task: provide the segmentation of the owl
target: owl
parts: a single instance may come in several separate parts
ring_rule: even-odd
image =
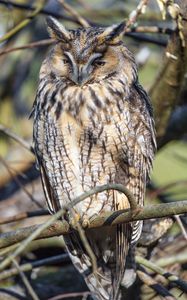
[[[155,135],[151,104],[146,93],[138,82],[137,69],[133,56],[123,43],[122,38],[125,23],[110,26],[105,28],[93,27],[69,30],[56,20],[48,17],[47,22],[49,34],[54,41],[54,45],[43,62],[40,72],[38,89],[33,108],[34,125],[33,138],[35,152],[48,207],[51,213],[55,213],[65,205],[70,204],[73,199],[83,193],[97,186],[111,183],[122,184],[131,191],[138,205],[143,206],[146,185],[151,168],[155,150]],[[121,285],[128,286],[132,273],[127,272],[133,270],[133,249],[140,236],[142,228],[142,221],[125,224],[85,230],[87,240],[97,260],[97,271],[93,272],[91,259],[77,231],[73,231],[64,237],[67,249],[74,265],[84,277],[94,299],[118,299]],[[70,223],[75,219],[81,223],[88,224],[90,219],[103,213],[130,208],[127,197],[118,191],[107,190],[86,199],[73,207],[73,217],[70,212],[66,217]]]

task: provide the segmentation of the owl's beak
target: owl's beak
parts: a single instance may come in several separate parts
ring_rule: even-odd
[[[81,65],[80,65],[75,69],[73,70],[72,79],[72,81],[76,83],[78,85],[83,85],[88,79],[89,74],[88,73],[87,66]]]

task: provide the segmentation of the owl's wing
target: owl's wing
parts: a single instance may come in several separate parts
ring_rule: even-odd
[[[131,118],[131,123],[134,118],[135,125],[134,123],[135,136],[134,143],[129,145],[128,150],[129,148],[128,156],[129,162],[128,177],[129,181],[127,187],[133,194],[138,204],[141,206],[144,204],[144,200],[146,188],[146,184],[149,179],[151,168],[152,170],[152,163],[156,149],[156,142],[154,124],[152,112],[152,108],[147,94],[138,82],[136,82],[130,96],[130,101],[131,113],[135,116]],[[127,287],[134,281],[135,275],[134,269],[135,267],[134,253],[134,249],[139,238],[141,234],[143,225],[143,221],[137,221],[132,223],[132,231],[131,242],[127,258],[127,266],[123,280],[123,285]]]
[[[60,208],[58,201],[55,196],[54,191],[54,187],[52,187],[49,178],[49,170],[46,169],[46,164],[47,148],[46,141],[44,135],[46,128],[47,124],[47,120],[46,120],[34,111],[37,109],[34,106],[33,109],[32,114],[34,114],[34,125],[33,132],[34,150],[36,159],[36,163],[38,170],[39,168],[41,180],[48,208],[50,212],[50,213],[54,213],[58,211]],[[48,157],[48,161],[50,162],[51,158],[52,157]]]
[[[132,172],[129,172],[129,181],[130,189],[134,195],[138,203],[141,207],[144,203],[144,200],[146,188],[146,184],[149,179],[153,160],[156,149],[156,142],[154,125],[152,109],[148,95],[139,83],[135,82],[134,86],[134,90],[131,96],[133,97],[132,102],[134,102],[135,107],[139,107],[139,112],[137,113],[135,108],[134,113],[136,117],[138,126],[135,132],[136,137],[134,141],[134,145],[130,155],[132,160],[133,164]],[[133,230],[131,242],[136,243],[140,236],[142,229],[143,222],[139,221],[133,223]],[[133,176],[135,172],[136,176]]]
[[[40,167],[40,174],[43,188],[47,204],[48,208],[51,213],[53,213],[57,212],[59,208],[57,204],[56,197],[55,199],[54,191],[51,187],[47,174],[44,167],[41,162],[39,169]]]

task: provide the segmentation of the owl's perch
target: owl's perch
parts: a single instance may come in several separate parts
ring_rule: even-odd
[[[106,213],[97,217],[90,221],[89,228],[99,227],[104,226],[111,226],[122,223],[125,223],[137,220],[141,220],[171,216],[178,214],[187,213],[187,201],[179,201],[170,203],[153,205],[149,205],[141,208],[137,208],[135,202],[131,193],[121,185],[104,185],[87,192],[78,197],[73,201],[73,205],[74,205],[92,195],[107,189],[116,189],[120,191],[125,193],[128,198],[131,202],[131,207],[132,209]],[[70,231],[70,227],[66,221],[55,221],[58,219],[65,213],[64,209],[61,210],[53,216],[45,223],[41,225],[36,225],[10,232],[1,234],[0,237],[0,248],[3,248],[25,240],[16,250],[13,255],[16,256],[22,252],[31,240],[44,238],[66,234]],[[3,269],[7,264],[7,259],[2,262],[0,269]]]
[[[167,217],[179,214],[187,213],[187,200],[183,201],[180,201],[164,204],[149,205],[144,207],[137,210],[137,214],[133,216],[131,210],[122,210],[114,212],[106,213],[93,219],[90,223],[89,228],[95,228],[105,226],[111,226],[123,223],[139,220],[143,220],[155,218]],[[30,234],[34,232],[43,225],[45,225],[46,224],[35,225],[23,228],[13,231],[5,233],[0,234],[0,249],[1,249],[22,241],[27,238]],[[45,238],[62,235],[68,233],[70,229],[68,223],[65,221],[54,221],[54,219],[55,215],[49,219],[53,218],[53,222],[38,235],[33,239],[38,239]]]

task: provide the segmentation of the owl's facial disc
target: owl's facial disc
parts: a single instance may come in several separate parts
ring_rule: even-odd
[[[122,63],[120,51],[116,51],[117,46],[119,46],[121,42],[121,36],[123,32],[125,24],[124,22],[104,28],[96,28],[92,27],[84,29],[68,30],[56,20],[52,18],[47,19],[49,33],[52,38],[56,40],[56,43],[50,58],[50,66],[54,73],[59,77],[68,79],[76,85],[81,86],[95,82],[99,82],[109,77],[113,74],[119,72],[120,68],[119,67],[120,63]]]
[[[105,64],[105,60],[101,60],[102,54],[100,53],[96,53],[92,54],[86,62],[82,61],[76,62],[73,56],[70,52],[65,51],[64,54],[67,58],[67,63],[71,69],[71,71],[69,74],[69,79],[75,83],[76,85],[80,85],[81,86],[86,83],[89,82],[91,76],[96,65],[101,66]]]

